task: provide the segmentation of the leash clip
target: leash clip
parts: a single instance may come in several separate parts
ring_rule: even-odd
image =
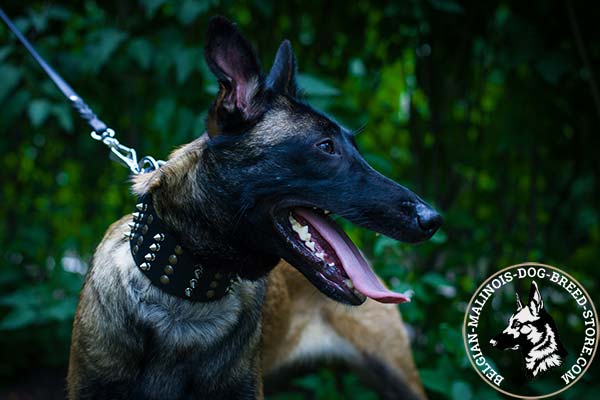
[[[136,150],[135,149],[122,145],[115,137],[114,129],[108,128],[100,134],[93,131],[90,134],[94,140],[100,141],[109,147],[111,152],[110,155],[111,159],[127,167],[134,174],[138,174],[152,171],[157,169],[165,163],[161,160],[157,160],[150,156],[144,156],[138,163]]]

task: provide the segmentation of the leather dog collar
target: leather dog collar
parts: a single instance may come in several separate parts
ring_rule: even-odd
[[[152,284],[168,294],[188,300],[199,302],[206,302],[218,300],[228,293],[235,278],[234,273],[215,270],[203,264],[190,250],[183,247],[177,237],[167,229],[163,221],[159,218],[154,209],[151,195],[147,194],[138,198],[135,211],[133,215],[133,222],[129,225],[131,229],[130,233],[125,235],[129,237],[131,253],[137,266],[150,280]]]

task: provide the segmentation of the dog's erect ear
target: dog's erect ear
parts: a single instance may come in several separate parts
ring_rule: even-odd
[[[261,69],[256,55],[251,45],[241,34],[234,24],[223,17],[218,16],[211,19],[208,26],[205,48],[205,56],[207,64],[219,82],[219,92],[209,112],[207,124],[207,129],[210,136],[222,133],[234,133],[245,122],[254,120],[261,115],[264,110],[261,97],[264,89],[264,75]]]
[[[281,44],[277,52],[274,62],[267,79],[268,86],[275,91],[295,98],[297,92],[296,75],[296,60],[289,40],[284,40]]]
[[[532,281],[530,288],[529,298],[529,302],[528,306],[534,316],[538,316],[539,312],[543,307],[543,300],[540,293],[536,282]]]
[[[515,293],[517,306],[517,312],[521,310],[523,307],[523,306],[518,293]]]

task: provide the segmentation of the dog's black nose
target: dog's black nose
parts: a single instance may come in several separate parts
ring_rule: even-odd
[[[418,204],[416,207],[417,214],[417,218],[419,225],[423,230],[428,231],[436,231],[441,225],[444,219],[435,210],[428,206],[424,204]]]

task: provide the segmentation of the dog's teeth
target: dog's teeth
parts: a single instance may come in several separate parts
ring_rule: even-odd
[[[322,259],[320,260],[324,260],[325,253],[323,252],[319,252],[315,254],[317,258]]]
[[[288,219],[294,232],[296,232],[301,240],[305,242],[310,241],[311,237],[311,235],[308,231],[308,226],[305,226],[299,223],[290,213]]]
[[[312,251],[314,252],[315,250],[315,243],[311,241],[305,241],[305,245]]]
[[[351,280],[349,279],[345,279],[343,282],[348,288],[353,289],[354,287],[354,286]]]
[[[130,239],[132,237],[132,233],[130,232],[123,232],[124,237]]]
[[[136,203],[136,208],[140,211],[146,211],[147,207],[147,205],[143,203],[138,203],[137,205]]]
[[[335,264],[334,262],[330,262],[332,263],[328,263],[328,266],[332,267],[336,265]]]
[[[329,210],[325,210],[323,211],[325,215],[330,214],[330,211]]]
[[[132,229],[134,228],[136,224],[134,222],[130,222],[129,224],[128,222],[128,226]]]
[[[298,232],[297,232],[301,240],[306,241],[304,242],[310,241],[312,235],[308,232],[308,226],[302,226],[302,228],[300,228]]]

